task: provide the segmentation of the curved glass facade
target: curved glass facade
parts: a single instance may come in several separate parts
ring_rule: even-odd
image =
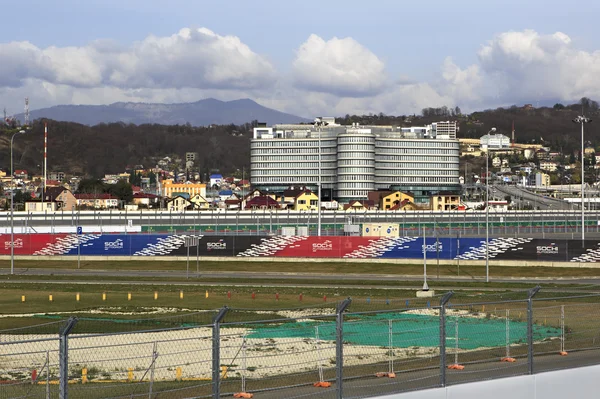
[[[442,192],[459,193],[459,144],[457,139],[438,139],[413,132],[406,133],[398,128],[375,126],[324,126],[320,132],[310,125],[297,125],[303,128],[301,135],[292,125],[285,125],[286,130],[278,131],[277,124],[270,133],[262,137],[256,134],[251,143],[251,184],[257,188],[272,191],[282,191],[289,186],[298,185],[317,187],[319,172],[319,147],[321,155],[321,179],[323,189],[331,190],[339,202],[367,199],[368,192],[381,189],[399,190],[414,193],[416,202],[427,202],[430,195]]]

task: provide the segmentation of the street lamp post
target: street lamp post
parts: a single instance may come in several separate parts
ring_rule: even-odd
[[[321,202],[322,178],[321,176],[322,172],[321,167],[322,169],[321,158],[321,127],[319,124],[318,129],[318,199],[317,203],[318,219],[317,234],[320,238],[321,234]]]
[[[592,122],[591,118],[587,118],[584,116],[579,116],[572,120],[574,123],[581,124],[581,227],[581,233],[582,245],[585,238],[585,204],[584,200],[585,198],[584,189],[585,185],[584,178],[584,124]]]
[[[488,133],[488,145],[486,151],[486,202],[485,206],[486,212],[486,242],[485,247],[486,259],[485,263],[486,267],[486,283],[489,282],[489,149],[490,133],[495,132],[497,128],[492,127]]]
[[[11,275],[14,274],[14,192],[15,188],[14,183],[13,158],[13,145],[14,137],[18,134],[24,134],[26,130],[20,130],[12,135],[10,143],[10,161],[11,181],[12,185],[11,192],[11,206],[10,204],[11,225],[11,272],[10,270]]]
[[[321,118],[315,118],[314,125],[317,129],[318,135],[318,183],[317,181],[318,189],[318,198],[317,205],[318,209],[317,234],[320,238],[321,234],[321,192],[322,180],[321,173],[322,175],[321,154],[321,132],[322,126],[327,126],[328,122],[323,122]]]

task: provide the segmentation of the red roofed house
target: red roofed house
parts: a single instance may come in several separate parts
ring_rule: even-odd
[[[97,209],[102,209],[117,208],[119,204],[119,199],[115,197],[110,194],[74,194],[77,201],[77,205],[80,207],[87,207]]]
[[[18,169],[14,171],[14,177],[22,179],[26,179],[28,178],[28,174],[26,170],[22,170]]]
[[[47,181],[46,179],[46,187],[57,187],[61,186],[61,182],[57,180],[52,180],[48,179]]]
[[[132,191],[134,195],[137,193],[141,193],[141,187],[133,185],[132,186]]]
[[[246,204],[244,209],[248,210],[257,209],[279,209],[280,207],[279,203],[276,200],[269,196],[256,196],[246,201]]]
[[[241,209],[243,204],[243,198],[239,195],[235,193],[233,193],[227,198],[224,201],[226,209]]]

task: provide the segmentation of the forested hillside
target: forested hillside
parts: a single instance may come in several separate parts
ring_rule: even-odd
[[[30,174],[41,174],[43,159],[43,134],[44,122],[48,122],[48,171],[59,171],[98,178],[107,173],[121,172],[129,165],[141,164],[147,167],[154,166],[158,158],[167,156],[184,158],[186,152],[196,152],[200,155],[195,167],[203,176],[213,170],[228,174],[244,168],[248,171],[250,160],[250,139],[254,122],[238,125],[216,125],[212,127],[193,127],[189,125],[137,125],[120,123],[102,124],[90,126],[69,122],[36,120],[26,134],[14,138],[14,169],[27,169]],[[566,106],[557,103],[554,107],[537,108],[517,106],[464,114],[457,108],[428,108],[423,110],[422,115],[388,116],[383,114],[369,115],[347,115],[336,120],[346,125],[352,123],[401,126],[422,125],[441,120],[458,120],[460,124],[459,137],[478,138],[489,131],[490,127],[496,127],[498,132],[510,136],[511,126],[514,121],[517,142],[542,143],[564,153],[575,151],[580,147],[580,127],[571,121],[582,112],[582,104],[586,115],[597,121],[586,126],[586,140],[594,146],[600,146],[600,114],[597,102],[584,98],[580,103]],[[12,133],[19,130],[0,125],[0,167],[8,170],[10,166],[9,141]]]
[[[252,124],[236,125],[223,125],[211,127],[193,127],[189,125],[130,125],[121,123],[101,124],[91,127],[70,122],[47,121],[49,130],[48,139],[48,171],[61,171],[81,175],[100,177],[107,173],[122,172],[127,166],[140,164],[146,167],[155,166],[157,159],[167,156],[184,158],[186,152],[197,152],[200,158],[196,163],[198,170],[204,174],[215,168],[227,173],[249,166],[249,141],[252,134]],[[26,134],[16,136],[14,140],[14,169],[27,169],[29,173],[40,173],[43,160],[44,120],[36,120]],[[0,135],[0,167],[10,169],[9,132]]]

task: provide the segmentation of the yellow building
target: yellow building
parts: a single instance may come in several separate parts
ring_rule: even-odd
[[[380,209],[384,210],[393,208],[396,205],[400,204],[405,200],[411,203],[414,203],[414,196],[404,193],[400,191],[397,191],[385,196],[381,198]]]
[[[318,210],[318,196],[312,192],[308,190],[300,193],[295,197],[294,206],[293,210]]]
[[[441,194],[432,196],[430,202],[432,206],[431,210],[440,210],[444,211],[457,210],[460,205],[460,195],[453,195]]]
[[[414,203],[414,197],[410,194],[399,191],[374,191],[368,193],[368,199],[372,201],[382,210],[386,210],[397,209],[400,204],[407,203]]]
[[[190,203],[191,201],[194,205],[194,209],[208,209],[210,208],[210,204],[204,197],[199,194],[196,194],[190,198]]]
[[[174,193],[187,193],[189,196],[191,198],[198,194],[205,198],[206,196],[206,184],[184,183],[174,183],[172,179],[166,179],[168,180],[163,180],[161,184],[162,188],[162,195],[165,197],[172,198]]]

